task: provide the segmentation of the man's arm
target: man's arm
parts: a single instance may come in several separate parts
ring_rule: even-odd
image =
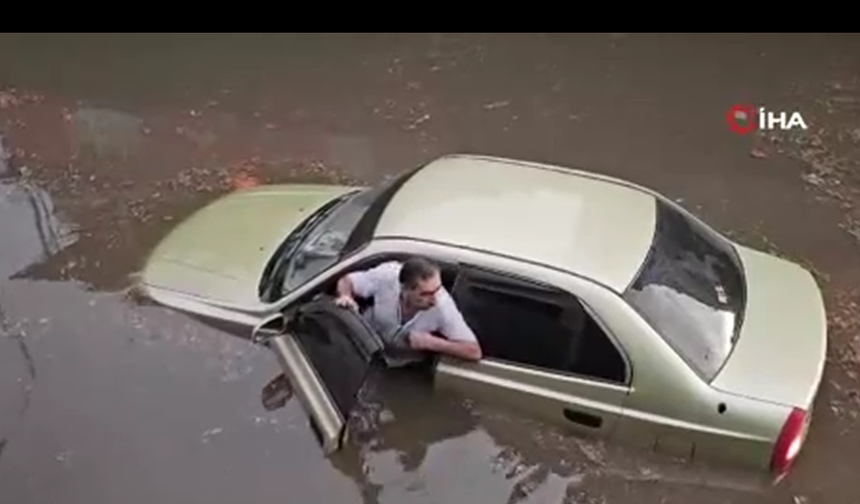
[[[356,295],[353,286],[352,282],[350,279],[350,274],[346,274],[339,279],[336,288],[338,297],[347,297],[354,298]]]
[[[480,346],[477,342],[450,340],[432,335],[428,333],[416,332],[410,335],[410,344],[413,349],[422,350],[448,355],[465,360],[472,361],[479,361],[482,357],[482,352]]]
[[[390,263],[384,263],[380,265],[365,271],[356,271],[342,276],[338,281],[336,289],[337,291],[337,304],[344,307],[358,308],[355,302],[355,297],[369,298],[374,296],[377,292],[381,284],[388,280],[392,273],[392,267]]]
[[[426,333],[418,333],[410,336],[410,342],[413,348],[440,353],[471,361],[479,361],[482,357],[482,350],[476,336],[464,319],[461,313],[451,297],[447,295],[440,302],[439,307],[442,318],[439,331],[446,337],[442,338]]]

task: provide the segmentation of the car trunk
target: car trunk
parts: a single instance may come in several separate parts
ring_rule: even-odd
[[[827,321],[822,294],[812,274],[794,263],[738,245],[738,252],[743,264],[747,287],[747,299],[744,318],[738,339],[724,367],[712,382],[714,388],[734,394],[809,410],[818,390],[822,378],[827,346]]]

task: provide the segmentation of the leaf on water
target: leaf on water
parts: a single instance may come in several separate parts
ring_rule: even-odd
[[[767,153],[760,149],[756,148],[755,148],[750,152],[750,156],[757,159],[765,159],[769,157]]]
[[[825,181],[821,176],[816,173],[804,173],[801,177],[804,181],[808,183],[816,186],[820,186],[824,185]]]
[[[430,114],[424,114],[405,127],[405,129],[409,130],[413,130],[431,118]]]
[[[13,92],[5,91],[0,91],[0,109],[4,109],[9,107],[16,106],[21,104],[21,99],[16,96]]]
[[[486,104],[484,106],[485,109],[489,110],[506,107],[510,105],[510,101],[504,100],[502,101],[498,101]]]

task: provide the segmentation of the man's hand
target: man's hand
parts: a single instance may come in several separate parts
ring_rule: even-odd
[[[358,312],[359,308],[357,303],[353,297],[349,295],[339,295],[335,300],[335,304],[340,307],[350,309]]]

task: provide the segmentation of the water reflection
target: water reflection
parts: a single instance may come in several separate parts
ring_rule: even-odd
[[[562,470],[556,463],[547,463],[546,456],[557,457],[559,453],[537,448],[538,454],[524,455],[528,445],[534,445],[540,436],[529,428],[519,432],[520,438],[513,443],[504,433],[512,431],[506,426],[498,429],[464,398],[434,390],[428,376],[419,373],[392,370],[377,377],[363,390],[360,409],[351,419],[351,440],[345,448],[330,458],[331,465],[357,483],[365,503],[434,502],[506,502],[510,503],[561,502],[572,484],[583,481],[580,473]]]
[[[107,109],[82,107],[70,114],[70,131],[76,151],[87,156],[104,163],[112,161],[127,163],[132,156],[138,152],[143,140],[143,122],[141,118],[123,112]]]
[[[11,167],[9,162],[11,155],[6,148],[2,136],[0,136],[0,179],[10,175]]]
[[[23,334],[15,328],[10,326],[0,305],[0,456],[1,458],[8,443],[23,420],[30,405],[32,388],[36,377],[35,365]]]
[[[54,216],[52,202],[45,191],[25,184],[16,184],[8,177],[12,172],[8,154],[0,137],[0,179],[7,176],[6,180],[0,180],[0,293],[4,287],[3,282],[31,264],[55,253],[68,244],[68,235]],[[0,457],[4,452],[13,434],[23,420],[30,404],[32,388],[36,377],[36,368],[23,330],[8,320],[3,307],[0,303]]]
[[[43,190],[25,183],[18,184],[8,181],[0,183],[0,279],[12,277],[34,263],[46,259],[76,241],[76,236],[56,216],[53,204],[48,194]]]
[[[357,483],[367,504],[380,502],[381,494],[391,480],[411,477],[420,469],[433,445],[466,435],[477,427],[477,421],[450,396],[435,394],[426,374],[412,370],[388,370],[373,377],[361,392],[360,405],[350,418],[350,441],[345,448],[331,457],[332,465]]]

